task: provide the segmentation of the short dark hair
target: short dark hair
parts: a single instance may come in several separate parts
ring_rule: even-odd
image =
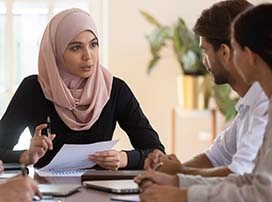
[[[222,43],[226,44],[230,46],[230,32],[231,24],[237,15],[252,5],[252,4],[245,0],[226,0],[214,4],[209,8],[204,10],[196,22],[193,29],[196,34],[205,38],[212,46],[217,51]]]
[[[266,3],[249,9],[242,13],[234,20],[232,28],[233,28],[233,35],[238,44],[243,48],[247,47],[258,54],[272,69],[272,28],[271,24],[272,18],[272,3]]]

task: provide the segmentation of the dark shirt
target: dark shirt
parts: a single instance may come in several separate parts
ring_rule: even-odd
[[[127,134],[134,149],[126,152],[128,156],[128,164],[126,169],[138,169],[143,168],[145,157],[156,147],[164,152],[164,148],[160,141],[158,136],[143,113],[134,95],[124,81],[114,77],[112,87],[110,98],[101,113],[99,118],[89,130],[75,131],[69,128],[60,118],[55,109],[53,102],[46,99],[39,83],[37,75],[33,75],[24,79],[17,90],[0,122],[0,159],[4,162],[19,162],[19,157],[23,151],[11,151],[17,143],[22,132],[28,127],[32,135],[34,135],[35,127],[40,124],[45,123],[48,115],[51,120],[51,132],[57,135],[53,142],[53,150],[47,152],[35,165],[37,167],[42,167],[48,164],[64,144],[87,144],[102,141],[111,140],[116,126],[116,121]]]

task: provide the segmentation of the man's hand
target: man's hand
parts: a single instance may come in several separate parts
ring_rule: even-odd
[[[158,169],[158,171],[173,175],[177,174],[178,173],[182,172],[182,165],[178,158],[173,154],[169,154],[171,155],[167,155],[167,158],[164,157],[159,159],[159,161],[163,163]]]
[[[179,181],[177,176],[175,175],[169,175],[164,173],[158,172],[151,170],[149,170],[141,174],[134,178],[134,180],[139,186],[142,190],[144,190],[151,186],[152,184],[167,185],[179,187]]]
[[[158,164],[161,158],[166,157],[166,156],[163,152],[158,149],[154,149],[153,152],[150,153],[145,160],[144,167],[145,170],[152,169]]]
[[[0,184],[0,202],[19,202],[17,201],[24,202],[32,202],[33,198],[34,195],[38,195],[40,197],[42,196],[38,189],[37,183],[32,179],[28,177],[24,176],[16,176],[18,177],[11,178],[7,180],[7,181]]]
[[[142,193],[140,195],[141,202],[165,202],[169,201],[174,202],[187,202],[187,190],[182,190],[176,187],[166,186],[154,185],[152,185],[148,188]]]

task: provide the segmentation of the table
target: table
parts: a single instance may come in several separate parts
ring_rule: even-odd
[[[54,201],[61,202],[88,202],[92,201],[93,202],[108,202],[112,201],[110,199],[114,194],[109,193],[85,188],[83,187],[78,190],[80,191],[72,194],[72,195],[64,197],[54,197]],[[33,178],[41,184],[47,184],[45,183],[54,184],[77,184],[81,185],[81,181],[80,177],[41,177],[36,174],[34,174]],[[34,172],[33,168],[30,168],[30,177]]]

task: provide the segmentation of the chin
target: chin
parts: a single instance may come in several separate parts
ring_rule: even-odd
[[[91,76],[91,72],[85,73],[87,72],[77,75],[81,78],[85,79],[90,77]]]

